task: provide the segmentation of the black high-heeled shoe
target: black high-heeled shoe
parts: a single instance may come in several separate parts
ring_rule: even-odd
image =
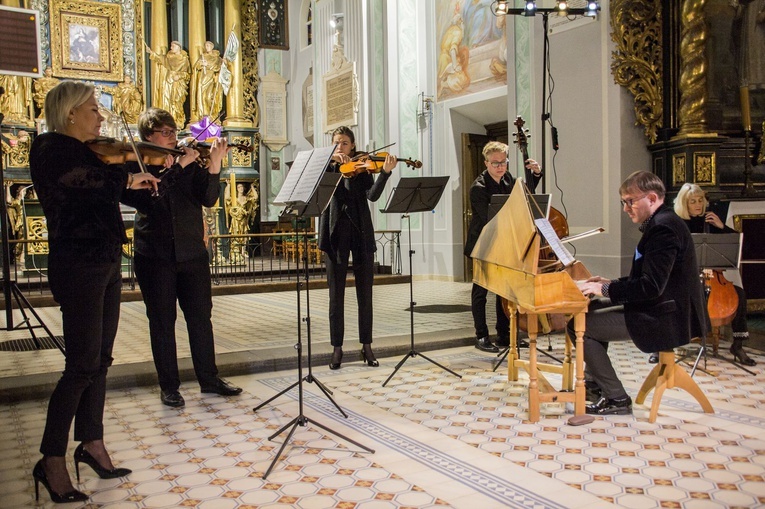
[[[371,367],[379,367],[379,361],[375,358],[373,353],[371,349],[371,345],[367,344],[363,344],[361,351],[361,360]]]
[[[734,344],[730,348],[730,352],[733,356],[734,360],[745,366],[755,366],[756,362],[746,354],[741,344]]]
[[[93,456],[87,451],[86,452],[82,444],[79,444],[74,453],[74,459],[77,481],[80,482],[79,463],[81,462],[86,464],[92,468],[101,479],[112,479],[126,476],[132,472],[132,470],[125,468],[121,468],[107,469],[101,466]]]
[[[42,483],[48,492],[51,499],[54,503],[67,503],[84,501],[88,500],[89,496],[79,491],[74,489],[68,492],[61,494],[54,492],[50,486],[46,473],[42,464],[42,460],[39,460],[33,469],[32,473],[35,484],[35,500],[39,502],[39,483]]]
[[[343,355],[342,347],[334,347],[332,357],[329,366],[330,370],[335,370],[340,369]]]

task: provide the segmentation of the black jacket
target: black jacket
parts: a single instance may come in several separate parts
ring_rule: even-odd
[[[329,205],[322,214],[319,221],[318,240],[319,249],[331,255],[336,253],[338,242],[336,226],[341,215],[345,214],[350,218],[355,230],[363,242],[363,246],[367,253],[376,253],[376,246],[373,225],[368,201],[375,202],[380,198],[391,173],[380,172],[377,178],[368,173],[362,173],[351,178],[342,178],[338,185]],[[338,164],[333,163],[328,166],[327,172],[339,172]]]
[[[624,304],[626,324],[631,338],[639,349],[646,353],[667,350],[686,344],[694,337],[703,337],[706,333],[706,309],[693,242],[687,226],[668,206],[662,205],[651,218],[636,249],[630,274],[611,283],[607,291],[613,303]]]
[[[491,201],[491,196],[497,194],[510,194],[515,183],[515,179],[510,173],[506,172],[497,184],[489,174],[488,170],[484,170],[473,182],[470,189],[470,204],[472,214],[464,250],[464,255],[470,257],[473,249],[483,228],[488,221],[489,205]]]
[[[134,233],[135,252],[146,257],[179,262],[189,261],[207,255],[207,251],[203,241],[204,229],[202,206],[209,207],[214,205],[219,197],[220,174],[212,174],[196,163],[192,163],[183,168],[176,164],[169,169],[159,166],[148,166],[147,170],[154,175],[162,178],[160,197],[152,197],[149,193],[134,191],[127,192],[123,202],[137,209]],[[132,171],[139,171],[137,165],[132,167]]]
[[[127,183],[127,170],[121,165],[106,165],[83,143],[73,137],[49,131],[36,137],[30,150],[30,174],[46,218],[51,257],[63,257],[93,263],[118,261],[121,255],[121,245],[127,241],[119,204]]]

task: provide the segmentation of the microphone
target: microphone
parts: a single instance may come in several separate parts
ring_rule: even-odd
[[[552,143],[552,147],[556,152],[559,148],[558,131],[556,127],[552,125],[551,130]]]

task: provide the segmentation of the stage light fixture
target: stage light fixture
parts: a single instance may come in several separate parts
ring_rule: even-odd
[[[506,0],[497,0],[494,2],[493,11],[495,16],[502,16],[507,15],[508,11],[508,4]]]
[[[567,0],[557,0],[556,7],[559,16],[565,16],[567,15],[568,5],[566,1]]]
[[[588,0],[587,5],[585,9],[584,16],[589,17],[595,17],[599,8],[598,2],[594,0]]]
[[[535,1],[531,0],[527,0],[525,5],[524,12],[523,16],[535,16],[537,8],[536,5]]]
[[[344,18],[344,13],[337,13],[331,15],[329,23],[331,28],[335,29],[342,30]]]

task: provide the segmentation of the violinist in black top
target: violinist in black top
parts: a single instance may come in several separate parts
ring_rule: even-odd
[[[674,209],[677,215],[683,219],[692,233],[737,233],[732,228],[726,227],[720,218],[713,212],[707,210],[708,203],[704,191],[696,184],[686,183],[681,188],[674,202]],[[730,350],[735,359],[747,366],[753,366],[757,363],[747,355],[743,348],[743,343],[749,336],[746,318],[746,295],[743,288],[734,284],[733,286],[738,296],[738,306],[731,325],[733,340]]]
[[[180,383],[176,349],[175,324],[177,316],[176,302],[180,307],[186,321],[193,366],[202,392],[229,396],[241,393],[241,389],[218,377],[211,317],[212,311],[211,278],[208,253],[203,238],[203,206],[212,207],[218,199],[221,164],[228,149],[227,141],[222,138],[212,142],[209,165],[205,168],[196,162],[200,152],[186,146],[176,162],[170,155],[164,166],[148,166],[147,171],[163,179],[158,197],[130,196],[125,202],[138,210],[134,232],[135,243],[134,256],[135,271],[143,297],[149,322],[152,351],[161,391],[161,400],[166,406],[181,407],[186,404],[179,390]],[[177,128],[170,112],[156,108],[150,108],[140,115],[138,125],[141,139],[168,148],[175,148]]]
[[[85,143],[98,137],[103,119],[100,115],[93,85],[72,81],[63,81],[48,92],[45,101],[46,121],[49,131],[35,138],[30,151],[31,176],[46,218],[49,244],[48,279],[53,297],[61,307],[65,356],[64,371],[51,396],[40,451],[44,458],[34,466],[33,475],[36,489],[40,482],[48,491],[53,502],[64,503],[88,500],[88,496],[73,487],[66,466],[66,453],[71,425],[74,419],[74,439],[81,442],[74,451],[74,463],[79,477],[79,463],[86,463],[102,478],[118,478],[131,473],[127,468],[115,468],[105,447],[103,418],[107,371],[112,362],[112,351],[118,325],[120,310],[122,244],[127,242],[119,202],[126,189],[144,189],[141,193],[149,195],[145,190],[156,186],[157,179],[148,174],[132,175],[123,166],[104,164]]]
[[[488,221],[489,208],[492,194],[511,194],[516,179],[508,172],[508,145],[495,141],[488,142],[482,151],[486,168],[471,185],[470,192],[471,219],[464,251],[465,256],[470,256],[482,230]],[[488,352],[498,352],[497,346],[509,347],[509,320],[503,310],[501,297],[496,297],[496,329],[498,336],[496,347],[489,338],[485,312],[488,290],[474,283],[471,292],[471,307],[476,333],[476,348]],[[531,170],[535,185],[541,177],[541,169],[538,163],[531,159],[526,159],[526,167]],[[528,346],[528,343],[519,341],[521,347]]]
[[[361,173],[350,178],[343,178],[338,185],[330,203],[320,217],[318,245],[325,254],[329,292],[329,315],[331,344],[334,348],[330,365],[333,370],[340,369],[343,355],[344,327],[344,301],[349,255],[353,254],[353,268],[358,306],[359,340],[362,344],[361,359],[374,368],[379,365],[371,349],[373,322],[372,290],[373,282],[375,244],[374,231],[368,201],[377,201],[383,192],[385,185],[398,161],[395,156],[387,155],[380,174],[377,179],[368,173]],[[354,133],[348,127],[342,126],[334,130],[332,140],[337,146],[328,171],[338,172],[341,164],[349,162],[356,153]]]

